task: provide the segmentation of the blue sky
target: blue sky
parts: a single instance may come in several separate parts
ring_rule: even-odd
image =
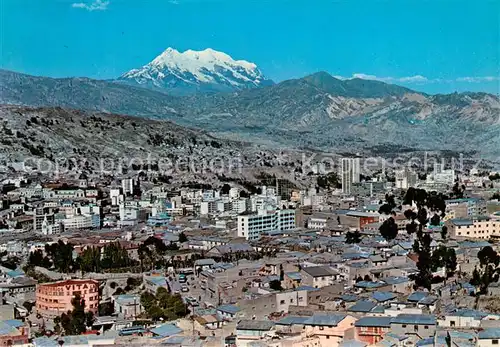
[[[169,46],[179,50],[211,48],[226,52],[234,58],[255,62],[266,75],[276,81],[299,77],[322,70],[338,76],[372,78],[400,84],[431,93],[441,93],[466,90],[499,93],[500,57],[500,1],[494,0],[385,0],[336,1],[318,0],[299,1],[269,0],[0,0],[0,64],[2,68],[31,74],[56,77],[81,76],[103,79],[114,78],[131,69],[144,65]]]

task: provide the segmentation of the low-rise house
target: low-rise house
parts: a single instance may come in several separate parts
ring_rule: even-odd
[[[223,325],[223,320],[217,315],[201,315],[203,316],[198,316],[194,317],[195,326],[195,330],[197,331],[210,330],[214,330],[222,327]]]
[[[114,298],[114,309],[117,314],[125,319],[130,318],[135,318],[143,312],[143,308],[141,304],[140,295],[122,294],[124,295],[119,295]]]
[[[336,347],[342,342],[345,337],[354,338],[354,325],[356,318],[350,315],[335,313],[321,313],[315,313],[314,315],[304,322],[304,330],[302,336],[305,337],[319,337],[322,345]]]
[[[377,255],[373,255],[369,258],[372,264],[372,266],[377,267],[382,267],[387,266],[388,262],[388,259],[385,258],[378,254]]]
[[[371,301],[365,300],[360,300],[362,301],[358,301],[352,306],[347,309],[348,312],[356,313],[361,314],[366,314],[370,312],[371,310],[377,306],[377,303]]]
[[[236,329],[237,341],[237,345],[245,345],[249,342],[258,340],[262,339],[269,333],[273,330],[274,326],[274,322],[270,321],[250,320],[242,320],[237,323]]]
[[[28,345],[30,336],[29,326],[25,323],[19,320],[12,319],[10,320],[4,320],[0,321],[0,346],[24,345]]]
[[[500,316],[472,309],[455,309],[445,313],[445,314],[442,318],[438,320],[440,326],[444,327],[457,328],[480,328],[482,320],[499,320]]]
[[[410,335],[416,335],[421,338],[427,338],[433,336],[436,330],[437,321],[435,316],[431,315],[419,314],[400,314],[393,318],[391,322],[391,331],[397,334]]]
[[[383,339],[385,334],[389,332],[391,327],[391,321],[392,317],[363,317],[355,322],[356,332],[356,339],[360,341],[364,342],[370,345],[376,344]]]
[[[301,284],[303,285],[310,286],[316,288],[320,288],[331,285],[335,282],[339,274],[337,271],[328,266],[315,266],[311,267],[306,267],[301,269],[300,273],[301,279],[302,277]]]
[[[281,319],[275,323],[276,331],[280,333],[287,334],[299,334],[303,332],[305,322],[309,319],[309,316],[293,316],[289,315]]]
[[[496,327],[498,328],[487,328],[483,330],[478,333],[477,347],[491,347],[498,346],[500,342],[500,328]]]
[[[155,295],[158,289],[159,288],[164,288],[168,290],[168,284],[167,280],[164,276],[156,275],[151,275],[149,276],[144,276],[144,281],[145,289],[151,293]]]
[[[194,269],[193,269],[195,274],[198,274],[199,272],[211,269],[215,264],[216,263],[214,259],[208,258],[210,259],[200,259],[195,261],[194,264]]]
[[[300,286],[301,284],[302,278],[300,272],[286,272],[284,275],[284,284],[285,288],[295,288]]]
[[[378,302],[379,303],[385,303],[389,302],[393,300],[397,297],[396,294],[395,294],[391,292],[378,292],[378,291],[372,293],[372,298]]]
[[[237,315],[241,310],[240,308],[234,305],[222,305],[218,307],[217,308],[216,312],[219,317],[223,320],[231,321],[234,320]]]
[[[383,278],[383,280],[387,285],[391,286],[391,290],[392,292],[404,294],[411,290],[412,290],[412,283],[408,277],[400,277],[390,276],[392,277],[387,277]]]

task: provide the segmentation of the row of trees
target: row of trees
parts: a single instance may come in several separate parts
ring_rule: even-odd
[[[96,247],[88,247],[83,252],[76,260],[77,268],[84,272],[99,272],[104,269],[121,268],[135,266],[139,263],[135,260],[130,258],[126,249],[125,249],[118,243],[110,243],[112,244],[105,245],[103,249]]]
[[[68,273],[79,269],[84,272],[99,272],[104,269],[108,269],[128,267],[137,265],[137,261],[130,258],[126,250],[118,243],[111,243],[106,245],[102,248],[96,247],[87,247],[75,260],[73,257],[74,248],[71,244],[67,244],[60,240],[57,243],[45,245],[45,252],[41,250],[37,250],[29,254],[27,268],[29,269],[37,266],[55,270],[64,273]]]

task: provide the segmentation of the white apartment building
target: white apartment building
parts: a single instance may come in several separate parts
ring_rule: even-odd
[[[259,239],[262,233],[277,230],[288,230],[296,228],[295,219],[295,210],[285,209],[287,210],[266,211],[262,210],[257,214],[252,215],[238,216],[238,236],[243,237],[248,240],[254,240]]]
[[[309,195],[303,197],[303,206],[311,206],[316,207],[322,205],[325,201],[325,196],[321,195]]]
[[[46,220],[48,219],[44,219],[44,220],[42,223],[41,229],[41,233],[44,235],[48,235],[59,234],[61,231],[60,224],[58,223],[51,224]]]
[[[232,201],[231,209],[233,213],[241,214],[247,211],[247,199],[243,198],[235,200]]]
[[[240,190],[239,188],[235,187],[234,187],[230,189],[229,194],[230,199],[237,199],[239,198]]]
[[[360,182],[360,158],[342,158],[340,165],[340,175],[342,182],[342,192],[345,194],[350,194],[351,190],[352,184]]]
[[[124,198],[123,194],[121,193],[121,189],[119,188],[111,188],[110,191],[111,206],[117,206],[123,202]]]
[[[62,219],[61,222],[64,226],[65,231],[66,230],[83,229],[89,229],[93,227],[93,220],[91,215],[76,215],[69,218]]]
[[[395,171],[395,188],[402,189],[407,189],[411,187],[415,187],[417,183],[418,177],[418,175],[407,168],[403,168],[405,169]]]
[[[326,228],[327,224],[327,218],[315,217],[310,217],[307,223],[307,228],[319,230]]]
[[[250,203],[249,210],[253,212],[256,212],[260,210],[275,210],[278,205],[278,200],[276,196],[265,196],[259,195],[261,196],[252,196],[250,199]]]
[[[134,201],[123,201],[119,206],[120,220],[123,221],[133,221],[137,220],[138,216],[139,205],[138,202]]]

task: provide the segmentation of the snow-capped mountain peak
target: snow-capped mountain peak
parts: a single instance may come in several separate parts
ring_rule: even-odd
[[[252,88],[272,83],[266,79],[254,63],[243,60],[235,60],[226,53],[217,51],[210,48],[200,51],[188,50],[181,52],[169,47],[152,61],[141,68],[132,70],[121,76],[119,80],[157,88],[165,89],[177,93],[189,93],[195,91],[226,91]]]

